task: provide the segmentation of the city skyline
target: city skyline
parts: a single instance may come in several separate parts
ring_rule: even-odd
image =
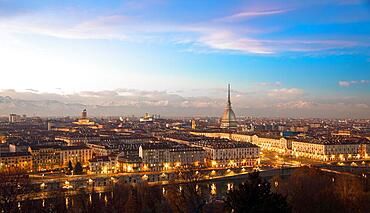
[[[237,1],[232,4],[226,2],[146,0],[141,2],[131,1],[78,2],[72,1],[49,1],[41,3],[37,1],[0,1],[0,24],[1,56],[0,73],[3,80],[0,86],[0,116],[12,113],[25,113],[31,115],[52,116],[77,115],[84,106],[94,115],[114,115],[141,114],[146,111],[171,116],[220,116],[225,105],[226,83],[231,83],[233,107],[237,116],[359,118],[370,118],[370,7],[368,1],[355,0],[325,1],[316,2],[310,1]]]

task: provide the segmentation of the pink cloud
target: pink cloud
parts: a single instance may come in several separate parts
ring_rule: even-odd
[[[240,37],[230,31],[223,31],[215,30],[208,33],[200,38],[199,41],[204,44],[213,49],[226,50],[237,51],[245,53],[270,54],[274,52],[266,47],[258,40],[245,37]]]
[[[241,12],[225,17],[219,20],[225,21],[229,21],[238,20],[245,18],[250,18],[254,17],[263,16],[274,15],[284,13],[291,11],[290,9],[274,9],[276,10],[271,10],[253,11],[245,11]]]
[[[282,83],[278,81],[274,82],[260,82],[256,84],[257,86],[266,87],[281,87],[282,85]]]
[[[355,85],[366,85],[370,83],[370,81],[368,80],[353,80],[351,81],[339,81],[338,84],[339,86],[344,87],[349,87]]]
[[[292,97],[299,96],[304,94],[304,91],[302,89],[294,88],[282,88],[280,89],[276,89],[270,90],[267,94],[268,96],[273,97],[278,97],[276,98],[283,97]]]

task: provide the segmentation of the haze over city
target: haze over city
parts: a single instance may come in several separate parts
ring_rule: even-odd
[[[0,213],[60,212],[81,213],[141,212],[180,213],[346,213],[351,212],[370,213],[370,0],[364,0],[70,0],[0,0]]]
[[[126,1],[0,1],[0,72],[2,80],[0,86],[0,115],[14,113],[41,116],[56,116],[77,115],[82,108],[88,108],[91,116],[110,115],[141,115],[145,112],[158,113],[164,116],[218,116],[225,104],[226,84],[231,83],[231,98],[237,116],[280,117],[370,118],[370,2],[358,0],[288,1],[181,1],[158,0]]]

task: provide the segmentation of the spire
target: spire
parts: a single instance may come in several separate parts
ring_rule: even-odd
[[[228,84],[228,105],[230,106],[231,105],[230,94],[230,84]]]

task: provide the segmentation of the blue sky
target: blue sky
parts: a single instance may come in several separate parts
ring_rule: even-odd
[[[254,107],[246,100],[251,100],[263,108],[265,105],[289,103],[305,110],[326,109],[342,104],[349,114],[359,106],[360,115],[367,115],[370,108],[370,2],[366,0],[335,0],[233,1],[198,0],[176,1],[165,0],[121,1],[37,1],[30,0],[20,1],[0,0],[0,73],[3,79],[15,79],[4,81],[0,84],[1,90],[14,89],[20,92],[70,94],[85,91],[98,91],[128,89],[143,91],[161,91],[186,97],[202,96],[216,98],[224,97],[224,93],[214,94],[219,89],[223,89],[229,81],[235,91],[237,107]]]

